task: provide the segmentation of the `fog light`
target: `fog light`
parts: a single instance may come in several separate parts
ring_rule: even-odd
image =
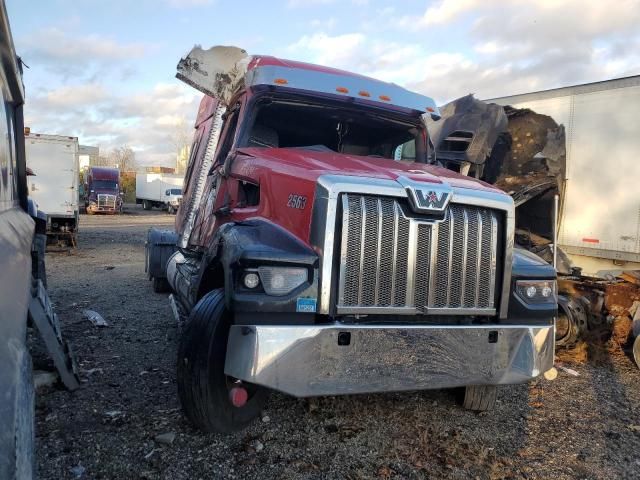
[[[260,281],[259,277],[257,273],[250,272],[245,275],[243,280],[245,287],[249,289],[253,289],[257,287],[259,285]]]

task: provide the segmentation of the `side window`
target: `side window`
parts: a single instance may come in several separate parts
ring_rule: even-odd
[[[398,161],[415,162],[416,160],[416,143],[415,138],[396,147],[394,154],[394,160]]]
[[[214,165],[218,165],[221,163],[225,162],[227,156],[232,148],[236,133],[240,109],[239,105],[237,105],[230,113],[225,122],[221,138],[221,142]]]

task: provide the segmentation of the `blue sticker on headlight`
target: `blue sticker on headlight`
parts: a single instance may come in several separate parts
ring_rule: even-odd
[[[317,302],[315,298],[308,298],[301,297],[297,299],[296,312],[315,313],[316,309]]]

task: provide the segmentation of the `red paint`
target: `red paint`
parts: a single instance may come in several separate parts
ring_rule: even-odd
[[[398,162],[394,160],[336,153],[284,148],[240,148],[228,156],[232,164],[227,176],[208,175],[203,197],[198,207],[197,218],[188,243],[193,247],[207,247],[213,240],[215,234],[222,224],[254,218],[263,218],[280,226],[308,244],[313,206],[318,177],[327,174],[356,176],[376,179],[395,180],[402,176],[421,182],[437,184],[445,181],[454,187],[503,193],[498,189],[485,183],[439,167],[416,163]],[[205,96],[200,105],[196,127],[193,157],[189,164],[186,175],[187,181],[183,198],[189,198],[195,186],[195,177],[190,174],[198,171],[203,159],[217,101]],[[362,76],[326,67],[268,57],[253,57],[248,68],[255,68],[259,65],[274,65],[361,78]],[[260,199],[258,205],[250,206],[239,204],[241,181],[259,185]],[[242,125],[251,113],[247,107],[255,93],[249,90],[239,92],[234,101],[241,104],[238,125]],[[299,195],[308,198],[304,209],[287,207],[289,195]],[[176,218],[176,230],[181,233],[187,211],[181,208]],[[225,136],[229,134],[226,125],[217,148],[225,144]],[[425,143],[428,137],[424,131],[422,137]],[[215,198],[209,194],[217,188]],[[219,164],[212,169],[221,169],[223,165]],[[218,161],[223,162],[225,158],[220,157]],[[230,212],[226,216],[220,212]]]

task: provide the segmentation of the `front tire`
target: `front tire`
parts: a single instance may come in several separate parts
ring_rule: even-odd
[[[496,403],[498,387],[494,385],[478,385],[465,387],[464,398],[462,404],[464,408],[472,411],[481,412],[492,410]]]
[[[220,289],[207,293],[196,305],[190,314],[181,337],[178,350],[177,377],[179,398],[185,415],[195,427],[206,432],[230,433],[244,428],[260,415],[268,396],[268,390],[253,384],[241,383],[248,392],[248,400],[242,407],[233,406],[229,397],[230,387],[236,384],[232,378],[225,375],[224,368],[230,323],[230,317],[225,305],[224,290]]]

